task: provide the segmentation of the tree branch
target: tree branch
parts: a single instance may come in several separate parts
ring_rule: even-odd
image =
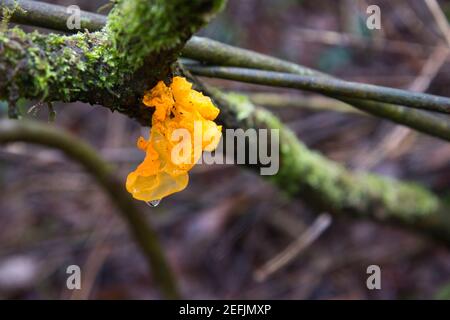
[[[182,56],[216,65],[242,67],[289,73],[301,75],[330,77],[330,76],[312,69],[293,63],[248,50],[231,46],[209,39],[194,36],[187,42],[182,50]],[[376,116],[390,120],[436,137],[450,141],[450,118],[430,112],[418,110],[412,110],[403,106],[363,100],[361,99],[334,97],[358,109]],[[68,32],[66,25],[65,8],[60,6],[49,5],[59,13],[56,15],[54,11],[41,9],[34,1],[21,0],[17,3],[30,9],[25,15],[18,9],[13,14],[10,20],[27,24],[36,25]],[[142,124],[147,125],[150,121],[151,114],[147,108],[143,108],[139,101],[132,96],[121,101],[113,96],[102,102],[104,106],[108,107],[112,110],[117,110],[137,120]],[[90,17],[88,12],[82,10],[81,15],[92,27],[91,31],[100,30],[106,22],[106,17],[97,15]],[[12,0],[0,0],[0,5],[12,8]],[[131,105],[140,107],[131,109]],[[134,96],[139,96],[137,91]],[[44,16],[44,22],[40,19]],[[124,106],[123,109],[116,106]]]
[[[185,46],[182,53],[187,57],[201,61],[209,64],[249,68],[311,76],[312,75],[323,77],[331,78],[331,76],[297,64],[241,48],[238,48],[209,39],[197,37],[193,37]],[[384,118],[445,140],[450,141],[450,118],[445,115],[438,115],[432,112],[420,110],[413,110],[400,105],[376,102],[352,98],[345,98],[337,96],[332,97],[358,109],[379,117]]]
[[[337,96],[345,98],[361,99],[381,102],[385,103],[404,104],[414,108],[423,109],[445,113],[450,113],[450,98],[447,98],[433,95],[367,84],[358,83],[314,76],[306,76],[280,72],[266,71],[244,68],[229,67],[207,66],[193,64],[189,64],[185,67],[195,75],[232,80],[256,84],[297,89],[311,91],[321,93],[330,96]]]
[[[35,1],[0,0],[0,5],[4,8],[13,11],[13,16],[11,17],[14,22],[21,24],[28,24],[32,23],[35,26],[55,30],[76,32],[79,30],[69,30],[67,27],[67,22],[72,13],[67,12],[67,7],[51,4],[41,1]],[[81,18],[80,22],[81,30],[98,31],[102,29],[106,24],[106,16],[86,11],[82,11],[80,17]]]
[[[360,110],[350,107],[349,105],[331,98],[314,95],[290,94],[270,92],[269,93],[263,92],[240,92],[244,95],[250,98],[250,99],[255,105],[273,108],[287,108],[308,109],[322,111],[332,111],[357,115],[368,116],[367,113],[361,112]]]
[[[208,93],[225,112],[221,112],[220,119],[227,128],[235,128],[278,129],[280,136],[280,167],[278,173],[274,176],[262,176],[273,183],[291,197],[299,197],[314,207],[320,212],[327,212],[339,215],[371,219],[383,223],[394,224],[414,230],[450,244],[450,204],[444,201],[427,189],[413,183],[404,183],[397,180],[368,173],[355,173],[311,150],[298,140],[296,136],[291,130],[284,126],[278,118],[267,110],[253,106],[249,99],[245,96],[223,94],[219,91],[208,87],[198,81],[202,90]],[[253,170],[260,167],[252,165],[246,165]],[[258,144],[256,140],[252,143]],[[243,119],[242,114],[246,115]]]
[[[0,120],[0,144],[4,144],[19,141],[41,145],[61,150],[70,158],[83,166],[86,170],[106,192],[125,220],[140,249],[146,258],[154,277],[164,296],[171,299],[179,298],[175,280],[161,248],[156,233],[144,216],[137,207],[135,202],[125,190],[122,182],[118,180],[114,174],[115,170],[107,163],[103,161],[91,147],[67,133],[46,124],[28,121]]]
[[[0,99],[8,100],[12,105],[20,97],[45,101],[80,101],[104,106],[121,112],[146,124],[150,123],[151,111],[141,103],[143,92],[161,80],[170,77],[172,66],[185,42],[194,32],[210,19],[212,14],[221,8],[224,0],[176,0],[172,1],[158,0],[119,0],[109,15],[106,27],[94,33],[79,33],[71,36],[51,34],[47,35],[36,33],[27,34],[17,28],[0,31]],[[21,9],[17,8],[12,13],[12,18]],[[61,20],[64,16],[58,15],[53,18]],[[40,16],[31,15],[34,19]]]

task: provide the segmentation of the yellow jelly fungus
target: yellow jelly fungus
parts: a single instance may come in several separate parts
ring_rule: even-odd
[[[213,151],[220,141],[222,128],[213,121],[219,115],[219,109],[215,107],[210,98],[197,91],[192,89],[192,84],[182,77],[174,77],[169,87],[162,81],[144,95],[143,100],[144,105],[155,108],[152,118],[152,124],[149,141],[140,136],[137,142],[137,147],[146,152],[145,160],[132,172],[127,176],[126,187],[133,197],[139,200],[148,201],[158,200],[169,195],[183,190],[188,184],[188,172],[200,158],[202,151]]]

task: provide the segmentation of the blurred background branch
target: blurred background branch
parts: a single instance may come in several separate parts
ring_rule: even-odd
[[[81,165],[96,181],[105,191],[115,205],[128,226],[142,252],[147,259],[150,269],[159,285],[164,296],[170,299],[179,298],[175,279],[158,240],[156,233],[143,213],[137,208],[136,203],[124,188],[122,183],[114,174],[114,168],[99,157],[94,149],[80,141],[75,137],[46,124],[41,124],[37,122],[6,120],[0,120],[0,144],[4,144],[16,142],[27,142],[57,149],[63,152],[67,156]]]

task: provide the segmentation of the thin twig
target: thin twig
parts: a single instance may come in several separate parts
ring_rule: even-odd
[[[212,66],[205,66],[189,64],[186,66],[188,70],[197,75],[239,81],[256,84],[305,90],[321,93],[330,96],[338,96],[348,98],[357,98],[364,99],[386,103],[401,104],[411,107],[445,113],[450,113],[450,98],[442,97],[433,95],[367,84],[351,82],[329,78],[324,78],[312,76],[304,76],[287,73],[259,70],[244,68]]]
[[[422,68],[420,74],[410,86],[409,89],[413,91],[424,92],[428,89],[432,81],[436,76],[443,65],[446,61],[449,55],[450,39],[450,28],[446,17],[441,8],[436,0],[426,0],[425,2],[433,16],[434,19],[441,32],[446,43],[437,47],[430,56]],[[407,128],[397,126],[383,138],[381,142],[367,155],[363,156],[364,161],[359,166],[360,169],[370,169],[382,160],[382,159],[387,157],[395,151],[399,150],[399,146],[406,140],[411,137],[415,137],[416,133]]]
[[[425,0],[425,2],[432,14],[436,22],[436,23],[448,45],[450,46],[450,29],[447,18],[436,0]]]
[[[17,23],[23,24],[27,24],[31,23],[35,26],[41,27],[49,29],[70,32],[77,32],[86,29],[90,31],[100,30],[106,23],[106,16],[85,11],[80,14],[80,30],[75,29],[69,30],[67,26],[67,22],[72,13],[67,11],[67,7],[43,2],[32,1],[0,0],[0,6],[14,10],[12,20]],[[14,9],[18,3],[19,8]]]
[[[416,54],[425,54],[429,51],[434,49],[434,47],[412,42],[387,39],[383,37],[373,38],[368,38],[352,34],[339,32],[328,30],[319,30],[303,28],[293,28],[288,30],[288,37],[293,41],[298,41],[320,43],[331,46],[350,46],[361,49],[379,50],[385,52],[405,54],[409,55]]]
[[[263,281],[271,275],[288,264],[307,248],[328,228],[331,223],[332,219],[329,214],[322,214],[317,217],[313,224],[295,241],[285,249],[267,262],[255,272],[255,277],[257,281]]]
[[[277,93],[263,93],[243,92],[243,94],[249,97],[254,104],[274,108],[296,108],[331,111],[363,115],[368,115],[358,110],[359,109],[352,108],[347,104],[330,98],[314,95],[287,94]]]
[[[361,163],[358,164],[358,168],[368,170],[376,165],[385,158],[396,152],[400,149],[401,144],[408,139],[411,141],[414,139],[410,139],[415,137],[417,133],[406,127],[401,126],[397,126],[385,135],[380,142],[367,153],[367,150],[363,154]],[[413,91],[422,92],[426,91],[448,57],[449,53],[449,49],[446,47],[437,47],[422,68],[420,73],[410,86],[409,89]]]
[[[209,39],[198,37],[193,37],[186,45],[183,52],[185,56],[210,64],[251,68],[296,74],[301,75],[311,75],[329,77],[328,75],[316,71],[297,64],[244,49],[238,48]],[[399,105],[390,104],[351,98],[333,97],[367,113],[410,127],[417,130],[445,140],[450,141],[450,118],[427,111],[415,110]]]

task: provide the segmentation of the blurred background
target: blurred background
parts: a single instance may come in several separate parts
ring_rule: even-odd
[[[184,191],[166,198],[154,209],[142,202],[141,207],[155,225],[186,298],[265,299],[371,299],[450,298],[450,253],[446,247],[409,232],[367,221],[330,217],[325,213],[311,210],[300,200],[289,199],[257,175],[232,165],[198,165],[191,171],[189,187]],[[0,299],[154,299],[160,297],[142,256],[130,238],[112,203],[83,170],[56,151],[18,143],[0,149]],[[448,46],[424,0],[373,1],[355,0],[229,0],[227,9],[199,34],[224,42],[289,60],[330,73],[345,79],[450,96],[448,89],[450,67]],[[355,170],[367,170],[401,179],[417,181],[444,195],[450,184],[450,144],[352,110],[317,95],[301,95],[297,92],[219,80],[207,81],[225,90],[248,93],[255,102],[272,110],[310,147]],[[71,132],[96,148],[107,161],[116,164],[125,185],[125,177],[143,158],[144,154],[136,149],[135,142],[141,132],[149,130],[122,115],[98,106],[74,104],[55,104],[56,117],[55,125]],[[23,116],[46,122],[48,118],[47,106],[21,101]],[[381,266],[382,290],[367,290],[367,267],[373,264]],[[382,30],[366,29],[367,7],[374,4],[381,7]],[[82,269],[82,290],[68,290],[66,268],[75,264]],[[77,5],[82,9],[97,12],[107,1],[83,0],[48,1],[66,6]],[[279,255],[292,247],[286,264],[276,266]],[[450,17],[450,1],[438,1],[443,11]],[[1,116],[6,117],[6,104],[0,103]]]

